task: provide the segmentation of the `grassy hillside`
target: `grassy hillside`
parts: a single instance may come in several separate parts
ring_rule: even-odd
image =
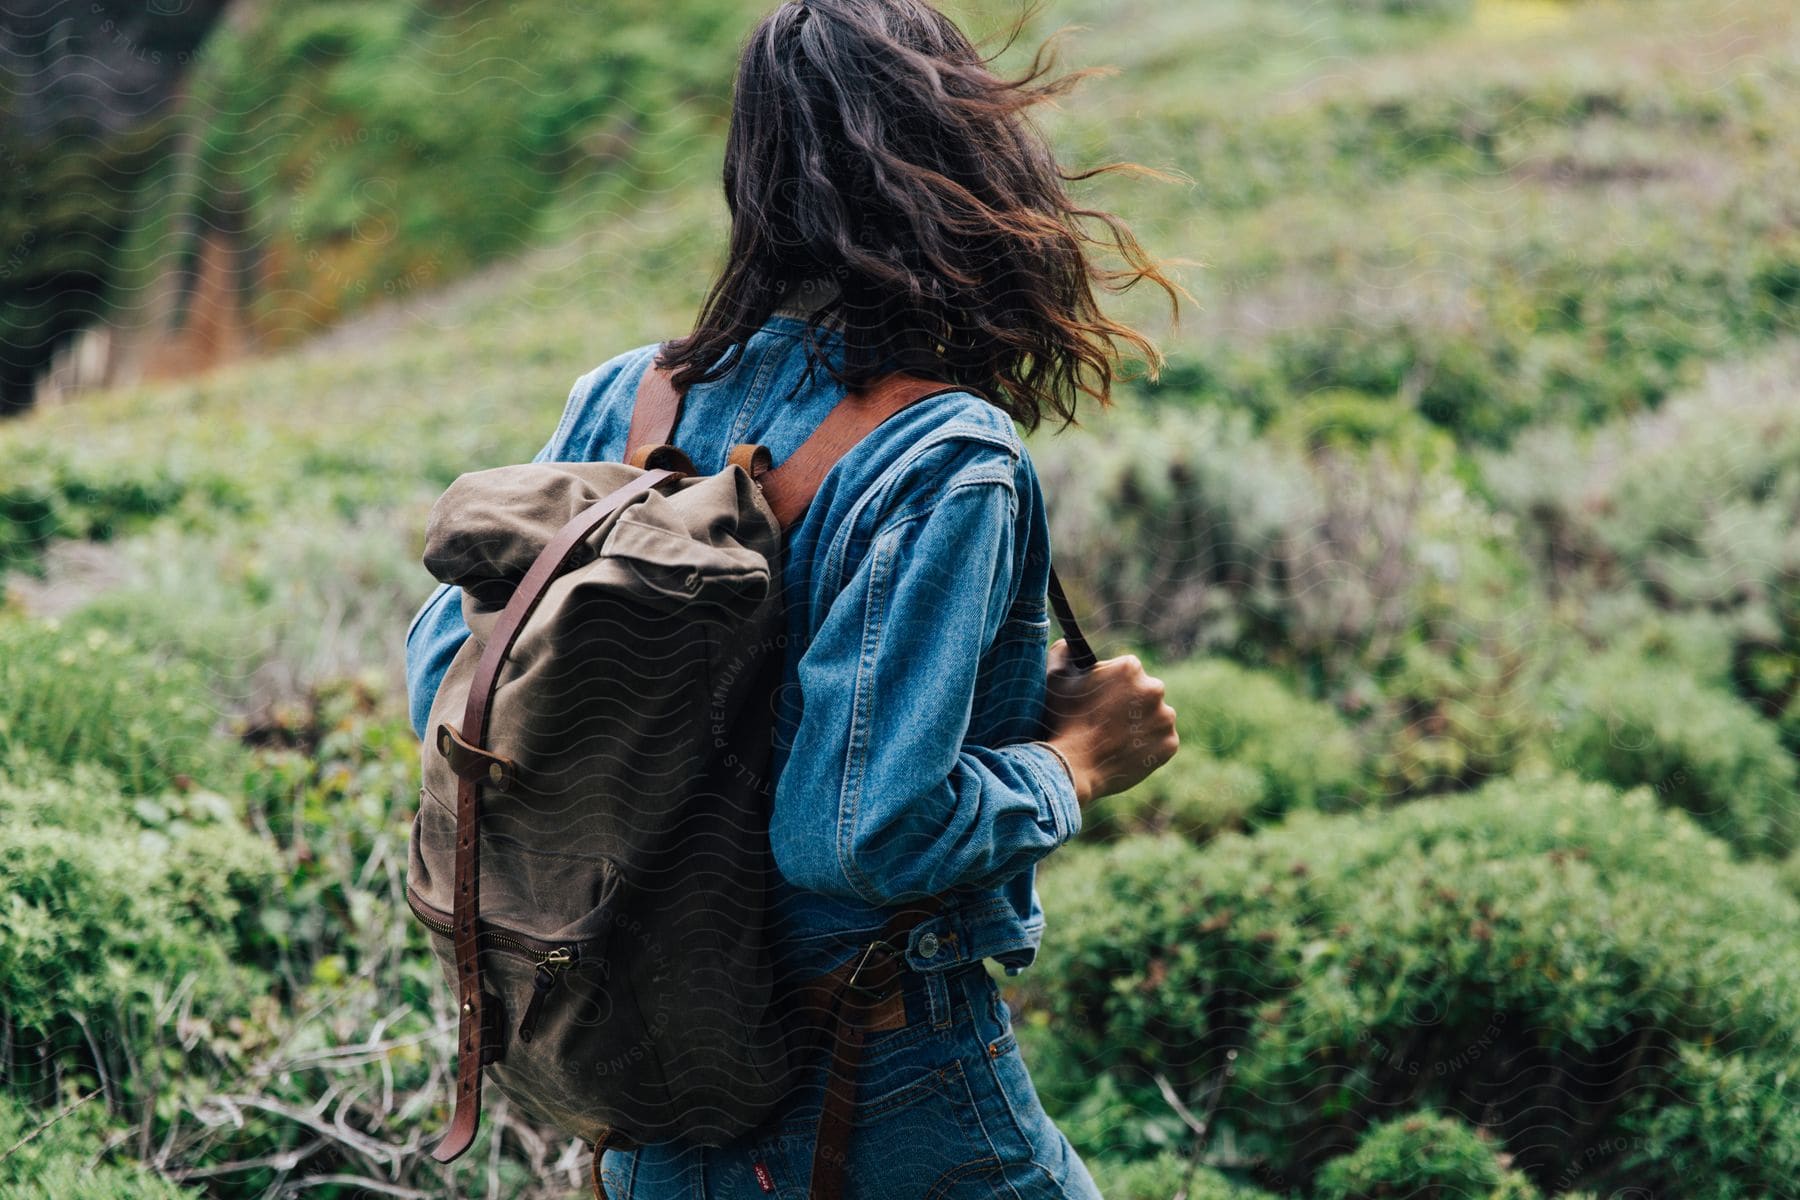
[[[1781,0],[1060,0],[1032,28],[1077,22],[1068,61],[1117,65],[1045,120],[1075,164],[1127,157],[1185,178],[1084,184],[1181,270],[1197,304],[1172,331],[1147,295],[1117,302],[1161,337],[1172,366],[1072,432],[1034,436],[1064,575],[1107,645],[1156,659],[1181,713],[1184,751],[1165,773],[1090,812],[1081,845],[1047,864],[1047,957],[1011,993],[1029,1062],[1111,1198],[1797,1194],[1800,911],[1794,783],[1800,740],[1800,179],[1800,8]],[[529,5],[493,6],[453,46],[417,32],[407,6],[295,6],[214,66],[222,140],[209,149],[291,241],[279,310],[331,316],[433,253],[460,272],[497,253],[512,265],[445,291],[410,284],[314,343],[182,384],[108,393],[0,426],[0,790],[9,917],[0,927],[0,1195],[92,1196],[577,1195],[581,1153],[497,1109],[476,1152],[449,1171],[424,1157],[448,1095],[449,1001],[400,896],[418,766],[397,677],[403,628],[431,584],[418,564],[425,511],[456,474],[533,455],[577,376],[616,352],[684,329],[720,251],[719,117],[738,11],[684,0],[573,31]],[[545,94],[567,128],[490,128],[455,80]],[[605,103],[586,94],[591,57],[693,47],[685,82],[623,73]],[[636,165],[545,175],[557,144],[629,121]],[[405,111],[422,157],[334,136]],[[398,234],[357,258],[361,202],[386,204]],[[974,29],[1000,28],[1008,5],[959,6]],[[463,150],[507,178],[464,187]],[[357,190],[371,170],[405,187]]]
[[[537,0],[423,6],[313,2],[269,7],[216,38],[196,73],[188,112],[200,134],[196,151],[165,183],[172,205],[147,224],[132,254],[145,271],[174,253],[190,253],[196,225],[241,234],[252,284],[250,322],[265,342],[290,341],[359,308],[461,277],[479,264],[526,249],[557,223],[560,206],[582,207],[655,181],[673,162],[662,155],[699,136],[722,108],[739,8],[716,0],[689,0],[682,4],[614,3],[604,19],[570,20],[565,7]]]

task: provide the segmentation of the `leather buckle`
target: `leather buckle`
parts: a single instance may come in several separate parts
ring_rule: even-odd
[[[697,474],[697,469],[689,457],[674,445],[664,443],[641,447],[632,454],[628,460],[629,465],[647,470],[666,469],[679,475],[690,476]]]
[[[515,775],[514,764],[509,760],[469,743],[448,722],[439,724],[436,737],[437,749],[457,776],[462,779],[499,786],[509,784]]]

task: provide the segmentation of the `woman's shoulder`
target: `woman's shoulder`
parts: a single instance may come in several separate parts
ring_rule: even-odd
[[[953,457],[966,462],[1011,463],[1021,459],[1026,451],[1013,419],[977,390],[944,381],[940,391],[914,403],[886,422],[884,431],[897,441],[911,447],[914,455],[928,455],[938,459]]]
[[[567,461],[597,461],[607,459],[623,446],[638,383],[662,344],[653,341],[615,355],[579,377],[571,389],[552,444],[555,458]]]
[[[650,363],[663,344],[660,340],[642,344],[618,353],[593,368],[582,378],[593,387],[602,387],[611,381],[620,380],[634,384],[636,379]]]
[[[886,421],[859,450],[861,483],[871,496],[867,514],[880,524],[900,515],[923,513],[954,490],[969,486],[992,486],[1013,496],[1012,504],[1034,504],[1040,486],[1023,441],[1011,417],[978,392],[954,388],[919,402]]]

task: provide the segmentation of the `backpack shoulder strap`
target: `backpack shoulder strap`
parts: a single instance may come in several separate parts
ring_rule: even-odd
[[[949,392],[974,390],[899,372],[844,397],[794,453],[778,466],[768,467],[768,453],[759,447],[734,448],[731,461],[745,467],[758,482],[784,532],[800,520],[832,467],[883,422],[913,404]],[[649,456],[670,439],[684,399],[672,380],[672,372],[651,361],[638,385],[624,461],[640,467],[650,465]],[[1049,583],[1049,599],[1065,635],[1075,665],[1085,671],[1098,661],[1082,633],[1052,565]]]
[[[681,409],[683,394],[673,383],[671,370],[658,365],[654,355],[638,385],[623,461],[634,466],[644,466],[645,462],[633,460],[660,445],[669,443]]]
[[[784,531],[800,520],[830,470],[853,448],[881,424],[909,406],[935,396],[968,389],[903,373],[884,377],[863,390],[847,394],[793,454],[759,478],[763,492]]]
[[[906,374],[893,374],[866,388],[846,395],[793,454],[778,467],[755,473],[783,530],[799,520],[832,467],[881,423],[910,405],[933,396],[967,389]],[[635,466],[646,466],[654,449],[669,442],[680,414],[684,395],[673,382],[671,371],[651,360],[638,384],[623,461]]]

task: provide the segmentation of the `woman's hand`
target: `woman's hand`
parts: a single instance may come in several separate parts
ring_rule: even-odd
[[[1062,753],[1073,774],[1078,801],[1083,807],[1096,798],[1121,792],[1137,784],[1172,758],[1179,746],[1174,710],[1164,701],[1164,683],[1148,675],[1135,654],[1104,660],[1084,673],[1070,663],[1065,639],[1050,647],[1047,686],[1049,744]]]

